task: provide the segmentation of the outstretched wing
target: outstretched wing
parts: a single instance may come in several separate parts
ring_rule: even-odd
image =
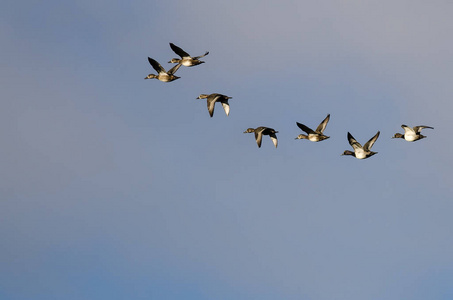
[[[407,133],[415,135],[416,131],[415,133],[414,129],[408,126],[403,124],[403,125],[400,126],[404,129],[406,135],[407,134],[409,134]]]
[[[198,59],[203,57],[209,54],[208,50],[206,53],[200,56],[193,57],[193,59]]]
[[[364,150],[370,150],[378,138],[380,134],[380,131],[378,131],[376,135],[371,138],[364,146]]]
[[[277,148],[278,144],[278,142],[277,137],[275,133],[273,133],[269,134],[269,135],[275,147]]]
[[[352,135],[348,132],[347,136],[349,144],[353,147],[354,150],[358,149],[362,149],[363,148],[361,144],[358,142],[356,140]]]
[[[208,97],[207,100],[207,105],[210,116],[213,117],[215,104],[216,102],[216,98]]]
[[[317,132],[323,133],[323,132],[325,129],[330,119],[330,114],[328,114],[326,118],[320,123],[316,129],[316,133]]]
[[[315,133],[312,129],[308,127],[303,124],[296,122],[297,126],[302,130],[308,134],[315,134]]]
[[[166,73],[165,69],[155,60],[149,57],[148,56],[148,60],[151,65],[156,71],[156,72],[161,73]]]
[[[229,115],[230,109],[229,105],[228,100],[223,100],[225,101],[221,101],[223,108],[227,116]]]
[[[178,64],[172,67],[172,68],[166,73],[170,75],[175,73],[181,66],[183,64],[179,63]]]
[[[257,144],[259,148],[261,147],[262,137],[262,130],[255,130],[255,137]]]
[[[421,126],[416,126],[413,128],[415,132],[419,133],[420,131],[421,133],[421,130],[426,128],[433,129],[435,128],[429,126],[419,125]]]
[[[181,48],[177,46],[172,43],[170,43],[170,46],[173,51],[182,58],[185,57],[190,57],[190,55],[182,49]]]

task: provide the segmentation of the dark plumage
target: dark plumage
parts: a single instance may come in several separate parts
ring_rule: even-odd
[[[330,119],[330,114],[328,114],[326,118],[319,124],[315,131],[308,127],[303,124],[296,122],[297,126],[304,131],[308,135],[301,134],[296,137],[296,139],[307,139],[314,142],[318,142],[329,138],[329,136],[324,135],[323,132],[325,129]]]
[[[229,115],[229,110],[230,112],[228,100],[232,98],[225,95],[220,94],[216,93],[214,93],[209,95],[207,94],[202,94],[196,99],[207,99],[207,105],[210,116],[213,117],[215,104],[216,102],[220,102],[222,105],[224,109],[227,116]]]
[[[416,126],[412,128],[404,124],[400,126],[404,129],[405,133],[403,134],[399,133],[395,133],[395,135],[391,138],[401,138],[407,140],[405,141],[413,142],[422,139],[427,137],[421,134],[421,130],[425,128],[434,129],[433,127],[427,126]]]
[[[276,134],[277,133],[279,132],[273,129],[268,127],[260,126],[255,129],[253,128],[249,128],[243,133],[250,133],[254,132],[256,141],[259,148],[261,147],[262,136],[264,135],[268,135],[271,139],[275,147],[277,148],[278,142]]]
[[[349,144],[353,147],[354,151],[354,152],[347,150],[346,149],[342,155],[350,155],[355,157],[359,159],[366,159],[378,153],[370,150],[378,138],[380,134],[379,130],[375,136],[374,136],[363,146],[355,140],[355,138],[348,132],[347,136]]]
[[[171,48],[175,53],[181,57],[181,59],[175,58],[171,59],[168,63],[178,63],[183,65],[189,67],[197,65],[204,63],[204,61],[200,61],[199,58],[201,58],[209,54],[208,50],[204,55],[193,57],[192,57],[186,52],[184,50],[177,46],[172,43],[169,44]]]
[[[148,56],[148,60],[151,65],[156,71],[158,73],[157,75],[153,74],[149,74],[145,79],[151,79],[155,78],[161,81],[166,82],[170,82],[180,78],[180,77],[174,75],[175,72],[179,69],[181,65],[180,63],[173,67],[168,71],[167,71],[155,60],[149,57]]]

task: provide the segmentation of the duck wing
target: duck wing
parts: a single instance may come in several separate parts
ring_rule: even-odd
[[[278,143],[277,137],[275,133],[270,133],[269,135],[275,147],[276,147],[277,149]]]
[[[206,52],[206,53],[200,56],[193,57],[193,59],[197,60],[198,59],[203,57],[209,54],[209,51]]]
[[[349,144],[353,147],[354,150],[359,149],[363,149],[362,145],[358,142],[356,140],[352,135],[348,132],[347,136]]]
[[[161,73],[166,73],[165,69],[155,60],[149,57],[148,56],[148,60],[151,65],[156,71],[156,72]]]
[[[229,115],[230,109],[229,105],[228,100],[225,100],[221,101],[223,108],[227,116]]]
[[[420,133],[422,129],[428,128],[430,129],[434,129],[433,127],[421,125],[419,126],[415,126],[413,129],[415,132]]]
[[[366,143],[365,144],[363,148],[365,150],[370,150],[378,138],[380,134],[380,132],[379,130],[375,136],[374,136]]]
[[[208,96],[207,101],[207,105],[210,116],[213,117],[214,111],[216,100],[219,97],[214,97]]]
[[[190,55],[182,49],[181,48],[177,46],[172,43],[170,43],[170,46],[173,51],[182,58],[185,57],[190,57]]]
[[[178,64],[172,67],[167,73],[167,74],[171,75],[175,73],[181,66],[183,64],[179,63]]]
[[[308,134],[315,134],[316,132],[312,130],[312,129],[308,127],[303,124],[296,122],[297,126],[302,130]]]
[[[416,130],[415,132],[414,128],[408,126],[403,124],[403,125],[400,126],[404,129],[406,135],[407,133],[415,135],[416,134]]]
[[[262,130],[255,130],[255,137],[257,144],[259,148],[261,147],[262,137],[262,131],[264,130],[260,129]]]
[[[322,121],[316,129],[316,132],[323,133],[323,132],[325,129],[330,119],[330,114],[328,114],[326,118]]]

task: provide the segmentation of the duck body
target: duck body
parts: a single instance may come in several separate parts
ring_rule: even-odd
[[[404,129],[405,133],[403,134],[399,133],[395,133],[395,135],[391,138],[400,138],[404,139],[409,142],[413,142],[422,139],[427,137],[421,134],[421,130],[425,128],[434,129],[433,127],[421,125],[422,126],[417,126],[413,127],[413,128],[403,124],[403,125],[400,126]]]
[[[354,150],[354,151],[345,150],[342,155],[350,155],[355,157],[358,159],[366,159],[378,153],[376,152],[371,151],[371,147],[373,146],[380,134],[379,130],[375,136],[374,136],[363,146],[359,143],[356,140],[348,131],[348,136],[347,134],[349,144],[351,145]]]
[[[329,138],[330,137],[326,136],[318,134],[310,134],[306,135],[302,134],[300,134],[294,139],[306,139],[313,142],[318,142]]]
[[[207,99],[207,106],[210,116],[213,117],[215,104],[216,102],[220,102],[222,105],[227,116],[229,115],[230,110],[228,100],[233,98],[219,93],[218,93],[215,93],[211,94],[202,94],[196,98],[199,99]]]
[[[324,135],[323,132],[325,129],[330,119],[330,114],[328,114],[326,118],[320,123],[316,129],[317,130],[313,130],[303,124],[296,122],[297,126],[304,131],[307,135],[303,134],[299,134],[295,139],[306,139],[313,142],[317,142],[322,141],[329,138],[329,136]]]
[[[276,149],[278,145],[277,135],[275,134],[279,132],[271,128],[263,126],[262,126],[255,128],[249,128],[245,131],[242,133],[250,133],[254,132],[256,141],[259,148],[261,147],[262,137],[264,135],[268,135],[271,139]]]
[[[150,74],[146,77],[143,79],[157,79],[163,82],[170,82],[179,79],[180,77],[174,75],[175,72],[179,69],[181,65],[180,63],[173,67],[169,70],[167,71],[155,60],[149,57],[148,56],[148,60],[152,67],[156,70],[157,74],[158,75],[152,74]]]
[[[175,58],[171,59],[168,63],[178,63],[184,66],[189,67],[195,66],[204,63],[204,61],[200,61],[199,59],[209,54],[208,50],[204,55],[193,57],[192,57],[186,52],[181,48],[177,46],[172,43],[169,44],[171,48],[175,53],[181,57],[181,59]]]

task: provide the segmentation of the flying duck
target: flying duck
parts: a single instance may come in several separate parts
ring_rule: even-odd
[[[225,95],[220,94],[216,93],[214,93],[209,95],[207,94],[202,94],[195,99],[207,99],[207,106],[210,116],[213,117],[215,104],[216,102],[220,102],[222,105],[224,109],[227,116],[229,115],[229,111],[230,111],[228,100],[232,98]]]
[[[180,77],[174,75],[175,72],[180,68],[181,64],[181,63],[178,64],[173,67],[168,71],[167,71],[155,60],[149,57],[148,56],[148,60],[151,65],[156,71],[158,73],[157,75],[153,74],[150,74],[146,77],[143,79],[151,79],[155,78],[163,82],[170,82],[180,78]]]
[[[169,43],[171,48],[175,53],[181,57],[181,59],[175,58],[171,59],[168,63],[179,63],[187,67],[189,67],[197,65],[204,63],[204,61],[200,61],[199,58],[201,58],[209,54],[208,50],[204,55],[203,55],[195,57],[191,57],[189,54],[179,47],[173,44],[173,43]]]
[[[412,128],[408,126],[403,124],[404,125],[401,125],[405,132],[404,134],[399,133],[395,133],[395,135],[391,138],[402,138],[406,140],[406,141],[413,142],[422,139],[427,137],[421,134],[421,130],[425,128],[434,129],[433,127],[427,126],[416,126]]]
[[[353,148],[354,152],[347,150],[346,149],[342,155],[349,155],[354,156],[359,159],[365,159],[370,157],[377,153],[370,150],[373,145],[376,141],[379,136],[380,132],[378,131],[376,135],[373,137],[362,147],[362,145],[356,141],[354,137],[348,132],[348,135],[347,135],[349,143]]]
[[[271,128],[262,126],[260,127],[255,128],[257,129],[252,128],[248,128],[244,133],[250,133],[254,132],[256,141],[259,148],[261,147],[262,137],[264,135],[269,135],[275,147],[277,148],[278,142],[276,134],[278,132]]]
[[[294,139],[307,139],[313,142],[318,142],[329,138],[329,136],[324,135],[323,132],[325,129],[330,118],[330,114],[328,114],[326,118],[319,124],[315,131],[308,127],[303,124],[296,122],[297,126],[301,129],[306,133],[309,135],[300,134]]]

